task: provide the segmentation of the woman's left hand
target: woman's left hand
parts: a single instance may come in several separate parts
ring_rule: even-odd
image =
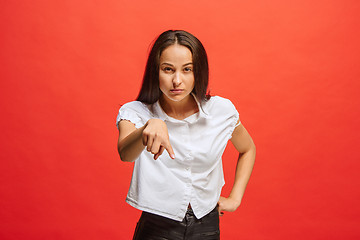
[[[220,216],[224,215],[224,211],[230,212],[234,212],[240,205],[241,201],[234,199],[230,197],[227,198],[220,196],[220,198],[218,202],[218,208],[219,214]]]

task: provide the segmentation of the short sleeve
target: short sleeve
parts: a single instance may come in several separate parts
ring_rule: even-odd
[[[239,114],[236,108],[232,102],[228,99],[218,96],[212,96],[209,101],[205,102],[204,106],[204,110],[211,115],[211,119],[215,126],[219,126],[222,130],[221,129],[223,135],[227,140],[231,139],[233,132],[237,126],[241,124],[240,121]]]
[[[135,101],[133,102],[127,103],[120,107],[116,120],[116,125],[118,129],[118,123],[122,120],[127,120],[135,124],[135,127],[138,128],[142,127],[143,125],[141,116],[144,111],[144,107],[142,103],[140,102]]]
[[[241,123],[239,116],[239,114],[236,108],[230,100],[228,100],[228,106],[227,108],[229,112],[230,123],[228,136],[230,140],[232,138],[232,134],[236,127],[240,125]]]

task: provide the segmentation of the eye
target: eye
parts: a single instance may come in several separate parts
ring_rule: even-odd
[[[191,72],[192,70],[192,68],[190,67],[185,67],[184,70],[184,72]]]
[[[170,67],[165,67],[164,66],[163,71],[167,73],[173,72],[173,69]]]

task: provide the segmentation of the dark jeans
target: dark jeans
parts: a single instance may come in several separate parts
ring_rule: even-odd
[[[217,208],[213,210],[208,214],[201,219],[197,219],[194,214],[191,208],[189,208],[186,213],[185,217],[181,222],[157,215],[145,212],[143,212],[138,223],[137,224],[133,239],[134,240],[196,240],[220,240],[219,221],[219,216]]]

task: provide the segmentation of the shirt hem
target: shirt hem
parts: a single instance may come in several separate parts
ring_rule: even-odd
[[[158,215],[178,221],[182,221],[184,217],[186,212],[185,211],[184,216],[180,217],[179,215],[175,215],[160,211],[156,210],[152,208],[150,208],[146,206],[140,205],[134,200],[129,197],[127,197],[125,201],[131,206],[142,211],[143,211]]]

